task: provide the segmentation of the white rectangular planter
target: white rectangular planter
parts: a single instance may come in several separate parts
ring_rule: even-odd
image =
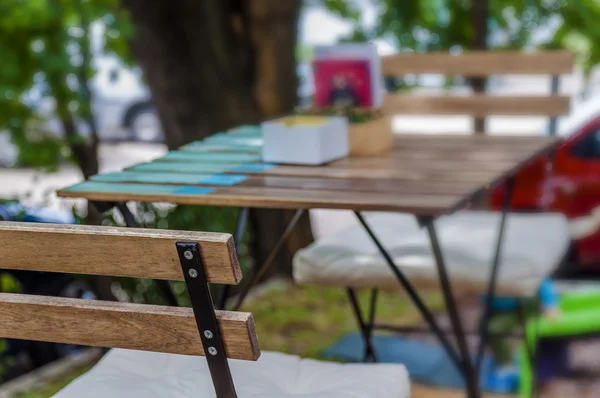
[[[275,163],[313,165],[318,165],[348,156],[349,151],[348,124],[346,117],[298,116],[291,116],[269,121],[262,123],[264,144],[263,149],[263,161]]]

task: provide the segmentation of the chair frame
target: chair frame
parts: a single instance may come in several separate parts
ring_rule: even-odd
[[[215,390],[217,398],[233,398],[237,397],[226,354],[223,341],[217,321],[213,302],[207,280],[198,242],[177,242],[176,247],[179,257],[187,288],[191,301],[196,322]]]

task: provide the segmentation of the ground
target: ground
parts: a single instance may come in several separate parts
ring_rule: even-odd
[[[261,349],[267,351],[279,351],[314,358],[319,358],[321,350],[334,342],[348,332],[356,331],[356,324],[346,297],[345,291],[341,289],[313,287],[300,288],[284,282],[274,282],[268,289],[250,298],[241,310],[253,312]],[[385,293],[380,295],[378,313],[379,318],[387,323],[404,324],[416,324],[420,318],[416,310],[403,293]],[[11,398],[48,398],[82,372],[78,371],[64,379],[48,385],[42,389],[25,393]],[[425,294],[426,301],[434,308],[441,308],[441,297],[436,293]],[[368,301],[368,292],[362,292],[359,298],[365,309]],[[422,398],[428,398],[427,394]]]
[[[347,333],[356,331],[357,327],[343,289],[312,287],[298,287],[282,281],[277,281],[252,296],[242,309],[253,313],[262,350],[278,351],[296,354],[306,357],[319,358],[322,350]],[[420,316],[403,293],[385,293],[380,296],[378,312],[378,321],[400,325],[417,324],[421,322]],[[597,382],[577,380],[569,380],[554,384],[540,394],[540,398],[569,397],[594,398],[600,387]],[[597,340],[577,343],[572,346],[574,366],[588,370],[600,369],[600,344]],[[65,378],[49,384],[38,390],[21,394],[10,398],[48,398],[88,368],[84,368],[70,374]],[[412,391],[412,398],[464,398],[464,392],[460,391],[444,390],[413,384]],[[464,298],[460,301],[461,313],[464,323],[469,329],[474,330],[480,313],[475,299]],[[438,293],[424,293],[427,302],[435,309],[442,310],[442,301]],[[360,294],[361,303],[365,309],[368,301],[368,291]],[[439,311],[438,319],[443,323],[447,323],[446,317]],[[511,397],[488,394],[485,398],[509,398]],[[418,336],[422,339],[433,340],[432,337]],[[471,340],[469,345],[474,346],[476,341]]]

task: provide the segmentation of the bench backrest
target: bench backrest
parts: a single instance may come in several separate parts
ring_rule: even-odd
[[[469,52],[457,55],[446,53],[427,53],[423,54],[405,53],[382,57],[382,74],[387,77],[398,77],[409,74],[440,74],[448,76],[483,77],[494,75],[548,75],[553,76],[552,95],[538,96],[507,95],[495,96],[482,94],[464,95],[426,95],[388,94],[384,100],[384,112],[388,114],[423,115],[467,115],[475,117],[482,117],[494,115],[533,115],[554,117],[569,114],[569,97],[558,95],[557,81],[560,74],[573,72],[573,55],[566,51],[549,51],[532,53],[516,52]]]
[[[0,268],[9,269],[174,280],[185,280],[193,307],[187,308],[4,293],[0,293],[0,337],[46,341],[90,346],[111,347],[192,355],[206,355],[213,378],[218,397],[235,395],[226,358],[257,360],[260,355],[252,314],[243,312],[215,311],[207,283],[238,284],[242,276],[232,236],[228,234],[86,226],[0,222]]]

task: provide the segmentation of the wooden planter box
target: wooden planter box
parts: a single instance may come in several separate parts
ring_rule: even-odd
[[[389,116],[382,116],[365,122],[349,123],[349,136],[350,156],[377,156],[387,152],[392,149],[393,143],[392,118]]]
[[[348,117],[348,133],[349,155],[357,157],[379,156],[391,150],[393,145],[392,117],[383,115],[381,110],[359,108],[347,109],[319,109],[307,107],[296,109],[297,114],[302,115],[336,115]]]

